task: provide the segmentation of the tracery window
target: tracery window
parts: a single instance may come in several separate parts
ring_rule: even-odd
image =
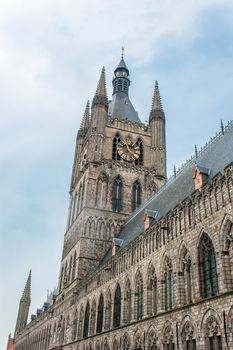
[[[188,304],[192,302],[192,271],[191,258],[186,246],[183,246],[181,251],[180,258],[180,272],[179,276],[180,284],[180,300],[181,304]]]
[[[139,182],[140,181],[136,181],[133,185],[132,192],[132,211],[136,210],[141,204],[141,186]]]
[[[112,302],[111,293],[109,289],[106,296],[106,300],[105,315],[105,328],[106,330],[110,329],[111,321],[112,306],[111,308]]]
[[[124,311],[124,315],[125,323],[130,323],[131,319],[131,310],[132,306],[131,304],[132,300],[131,289],[130,281],[128,280],[126,284],[125,291],[125,298]]]
[[[137,335],[136,333],[135,339],[134,350],[143,350],[143,346],[142,337],[139,332]]]
[[[196,341],[194,337],[194,329],[193,325],[190,321],[186,321],[184,325],[181,333],[182,345],[182,349],[185,350],[196,350]]]
[[[147,291],[147,313],[149,316],[154,315],[157,313],[157,281],[154,267],[155,266],[151,265],[148,270],[148,274]]]
[[[172,330],[171,325],[169,322],[164,328],[163,345],[163,349],[166,350],[175,350],[174,337],[173,331]]]
[[[72,274],[71,281],[74,281],[76,273],[76,261],[77,257],[76,252],[75,250],[73,262]]]
[[[143,165],[144,159],[144,154],[143,143],[142,139],[139,138],[136,143],[139,146],[140,152],[139,158],[136,161],[135,159],[135,164],[138,165]]]
[[[84,324],[83,333],[83,337],[87,337],[88,336],[89,326],[90,310],[90,305],[88,301],[86,307],[85,311]]]
[[[220,329],[218,322],[214,316],[212,314],[207,320],[206,324],[205,335],[206,335],[205,340],[205,349],[208,350],[221,350],[223,349],[222,344],[222,339]]]
[[[106,175],[105,174],[101,174],[98,179],[97,181],[96,198],[96,205],[101,208],[105,208],[105,207],[107,203],[108,184],[108,180]]]
[[[119,284],[118,284],[115,292],[114,301],[113,321],[113,327],[118,327],[120,326],[121,318],[121,290]]]
[[[157,338],[155,331],[153,329],[149,332],[148,339],[148,345],[147,349],[150,350],[158,350],[158,336]]]
[[[117,146],[121,140],[120,137],[119,133],[118,135],[117,133],[113,140],[112,153],[112,159],[115,160],[120,160],[120,157],[117,151]]]
[[[103,326],[103,313],[104,305],[104,301],[102,293],[101,294],[99,300],[98,306],[97,319],[97,325],[96,332],[98,333],[102,332]]]
[[[165,309],[166,311],[173,308],[173,276],[172,265],[170,259],[166,258],[165,262],[164,271],[164,278],[165,288],[164,293],[165,291]]]
[[[90,327],[89,334],[92,335],[93,335],[95,331],[96,317],[96,301],[94,300],[93,299],[92,304],[90,316]]]
[[[138,320],[142,319],[143,313],[143,281],[140,273],[139,273],[136,280],[136,289],[135,293],[136,311],[136,319]]]
[[[115,212],[120,212],[122,209],[122,181],[120,177],[121,176],[117,176],[115,180],[114,179],[112,194],[112,210]]]
[[[217,274],[216,263],[215,252],[213,244],[209,236],[205,233],[203,233],[200,243],[199,248],[199,263],[200,285],[200,293],[202,298],[205,298],[217,295],[218,291],[218,279]]]

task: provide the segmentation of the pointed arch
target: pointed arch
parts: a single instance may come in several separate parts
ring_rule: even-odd
[[[114,336],[113,342],[113,346],[112,349],[116,350],[120,350],[120,344],[118,339],[117,336]]]
[[[161,284],[162,282],[162,303],[165,310],[166,311],[172,309],[174,306],[174,284],[173,269],[171,259],[165,254],[163,258],[162,269]]]
[[[123,191],[123,183],[121,178],[119,174],[114,180],[113,182],[112,191],[112,209],[114,212],[118,212],[122,211],[123,197],[122,199]]]
[[[142,196],[142,191],[140,182],[137,180],[136,180],[133,185],[132,190],[132,211],[136,210],[141,204]]]
[[[97,318],[97,322],[96,333],[101,333],[103,329],[103,320],[104,304],[104,298],[102,293],[101,292],[99,299],[98,305]]]
[[[117,151],[117,147],[119,143],[121,140],[119,133],[117,133],[113,139],[112,148],[112,159],[115,160],[120,160],[120,157]]]
[[[209,236],[209,235],[203,232],[200,239],[198,250],[199,275],[200,287],[200,293],[202,298],[210,297],[218,294],[218,280],[216,263],[215,250],[212,241]]]
[[[143,350],[143,338],[142,333],[139,329],[135,332],[134,337],[134,348],[132,349],[137,350]]]
[[[222,329],[221,320],[219,316],[214,310],[210,309],[208,310],[207,310],[203,317],[201,324],[202,324],[202,329],[204,333],[205,341],[205,349],[210,349],[221,350],[223,349],[222,342]]]
[[[155,315],[157,312],[157,279],[154,266],[151,262],[148,267],[147,274],[147,315],[150,316]]]
[[[105,224],[105,220],[104,222],[103,218],[99,218],[97,222],[97,227],[96,231],[97,233],[97,237],[101,239],[104,239],[105,235],[106,228]]]
[[[178,258],[179,263],[178,267],[179,289],[179,295],[180,303],[181,305],[188,304],[192,302],[192,262],[190,253],[185,242],[183,241],[182,241],[179,248]]]
[[[144,150],[143,141],[140,137],[136,142],[136,144],[139,148],[139,157],[136,161],[135,159],[135,164],[138,165],[143,165],[144,161]]]
[[[73,314],[72,323],[72,334],[71,338],[73,342],[76,339],[77,335],[78,319],[78,314],[77,310],[74,310]]]
[[[90,304],[88,300],[86,306],[85,310],[84,321],[83,332],[83,336],[84,338],[88,336],[89,332],[89,327],[90,311]]]
[[[109,350],[109,347],[108,340],[109,339],[105,338],[103,344],[103,350]]]
[[[113,319],[113,327],[119,327],[121,322],[121,289],[119,284],[118,282],[115,290],[114,301]]]
[[[172,324],[170,321],[166,321],[163,327],[163,349],[166,350],[175,350],[175,342],[173,329]]]
[[[71,281],[73,282],[76,276],[76,264],[77,260],[76,262],[77,258],[77,254],[75,250],[73,262],[72,272]]]
[[[132,317],[131,313],[132,315],[132,293],[131,284],[129,278],[127,278],[125,283],[125,287],[124,304],[124,323],[130,323]]]
[[[130,337],[128,333],[126,331],[123,336],[122,344],[123,348],[123,350],[130,350],[131,343],[130,341]]]
[[[97,180],[96,193],[96,206],[98,206],[100,208],[105,208],[107,204],[108,188],[108,175],[107,177],[106,173],[101,173]]]
[[[95,222],[93,217],[92,216],[88,218],[85,225],[84,235],[88,237],[93,237],[95,233]]]
[[[147,349],[150,350],[158,350],[158,338],[157,333],[154,328],[153,326],[151,327],[150,327],[147,333]]]
[[[90,335],[93,335],[95,332],[96,316],[96,303],[95,299],[93,299],[91,308],[90,319]]]
[[[134,312],[136,320],[138,320],[142,319],[143,315],[143,279],[141,274],[139,270],[138,270],[136,274],[135,281],[135,312]]]
[[[111,293],[110,289],[108,289],[106,295],[105,313],[105,329],[108,330],[110,329],[111,323],[112,302]]]
[[[191,317],[188,315],[183,318],[183,319],[180,326],[180,332],[182,343],[183,349],[189,349],[196,350],[196,331],[193,320],[192,321]]]
[[[224,282],[226,290],[228,291],[233,289],[233,218],[230,214],[226,214],[222,222],[220,229],[220,239],[221,253],[222,263],[224,278]]]

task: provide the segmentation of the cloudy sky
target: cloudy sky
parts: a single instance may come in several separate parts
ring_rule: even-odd
[[[1,0],[0,5],[0,228],[0,274],[1,278],[0,299],[0,349],[6,349],[7,335],[14,330],[19,300],[29,271],[32,268],[32,294],[31,313],[41,306],[49,290],[53,289],[57,283],[68,205],[68,194],[76,135],[87,100],[93,98],[102,65],[106,67],[108,94],[110,99],[112,92],[111,82],[113,71],[120,59],[121,46],[125,45],[125,59],[130,70],[132,83],[130,93],[132,101],[142,120],[148,120],[151,103],[154,81],[158,79],[167,122],[168,173],[172,171],[174,163],[179,166],[194,153],[194,145],[201,146],[219,129],[221,119],[225,122],[233,118],[233,3],[229,0],[143,0],[89,0]]]

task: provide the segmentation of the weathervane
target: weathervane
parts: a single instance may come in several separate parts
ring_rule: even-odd
[[[123,45],[121,49],[122,51],[122,60],[124,57],[124,51],[125,49]]]

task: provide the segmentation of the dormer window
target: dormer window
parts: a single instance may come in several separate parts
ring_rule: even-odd
[[[210,172],[210,169],[207,168],[202,166],[196,165],[194,172],[193,177],[195,184],[195,188],[196,190],[201,188],[203,185],[207,183]]]

